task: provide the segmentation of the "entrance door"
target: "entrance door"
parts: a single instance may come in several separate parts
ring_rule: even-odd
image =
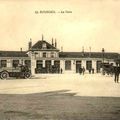
[[[86,68],[87,70],[91,70],[92,68],[92,61],[86,61]]]
[[[42,65],[43,67],[43,61],[41,60],[37,60],[36,63],[36,71],[35,69],[36,73],[43,73]]]
[[[46,60],[45,63],[46,72],[49,73],[53,72],[52,71],[52,69],[51,60]]]
[[[60,73],[60,61],[59,60],[55,60],[54,63],[53,69],[53,73]]]
[[[76,73],[79,73],[79,68],[81,68],[81,61],[76,61]]]
[[[101,66],[102,68],[101,64],[102,66],[102,61],[97,61],[96,64],[96,69],[98,74],[100,71]]]

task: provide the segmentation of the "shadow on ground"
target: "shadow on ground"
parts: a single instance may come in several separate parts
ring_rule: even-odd
[[[114,97],[92,97],[76,96],[75,97],[76,93],[69,93],[69,90],[62,90],[58,91],[53,91],[41,93],[31,94],[22,95],[8,94],[1,94],[0,97],[0,120],[119,120],[120,116],[120,98]]]

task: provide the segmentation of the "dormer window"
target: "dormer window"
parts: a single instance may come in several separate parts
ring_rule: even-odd
[[[46,47],[46,43],[43,43],[42,46],[43,49],[46,49],[47,45]]]

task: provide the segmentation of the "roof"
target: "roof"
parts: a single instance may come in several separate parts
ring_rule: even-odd
[[[27,52],[25,51],[0,51],[0,57],[28,57]]]
[[[103,55],[104,54],[100,52],[59,52],[59,57],[62,58],[89,58],[87,57],[96,58],[103,58],[103,57],[104,56],[104,58],[110,59],[115,59],[119,57],[119,54],[117,53],[112,53],[114,52],[108,53],[104,53],[105,54]]]
[[[60,51],[58,49],[49,43],[44,40],[39,40],[38,42],[33,45],[31,49],[34,50],[55,50]],[[46,44],[46,48],[43,49],[43,44]]]
[[[103,58],[103,53],[99,52],[90,52],[92,53],[88,52],[83,52],[85,53],[81,52],[59,52],[59,57],[62,58],[90,58],[88,57],[95,58]],[[27,51],[0,51],[0,57],[28,57]],[[104,53],[104,58],[111,59],[120,59],[119,56],[120,58],[120,54],[111,52],[112,53]]]

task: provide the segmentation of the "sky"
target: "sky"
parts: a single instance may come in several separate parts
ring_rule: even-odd
[[[22,47],[24,51],[28,49],[28,43],[31,37],[33,45],[39,40],[41,40],[42,34],[43,34],[45,40],[51,43],[52,39],[57,40],[57,46],[61,51],[61,46],[63,47],[63,51],[81,52],[83,47],[85,51],[90,51],[90,47],[92,52],[101,52],[102,48],[104,48],[106,52],[120,52],[120,0],[60,0],[62,1],[54,0],[25,0],[27,1],[21,0],[22,1],[14,0],[0,0],[0,50],[20,50]],[[55,11],[55,13],[40,13],[40,11]],[[61,13],[62,10],[65,13]],[[65,12],[69,11],[70,13]]]

